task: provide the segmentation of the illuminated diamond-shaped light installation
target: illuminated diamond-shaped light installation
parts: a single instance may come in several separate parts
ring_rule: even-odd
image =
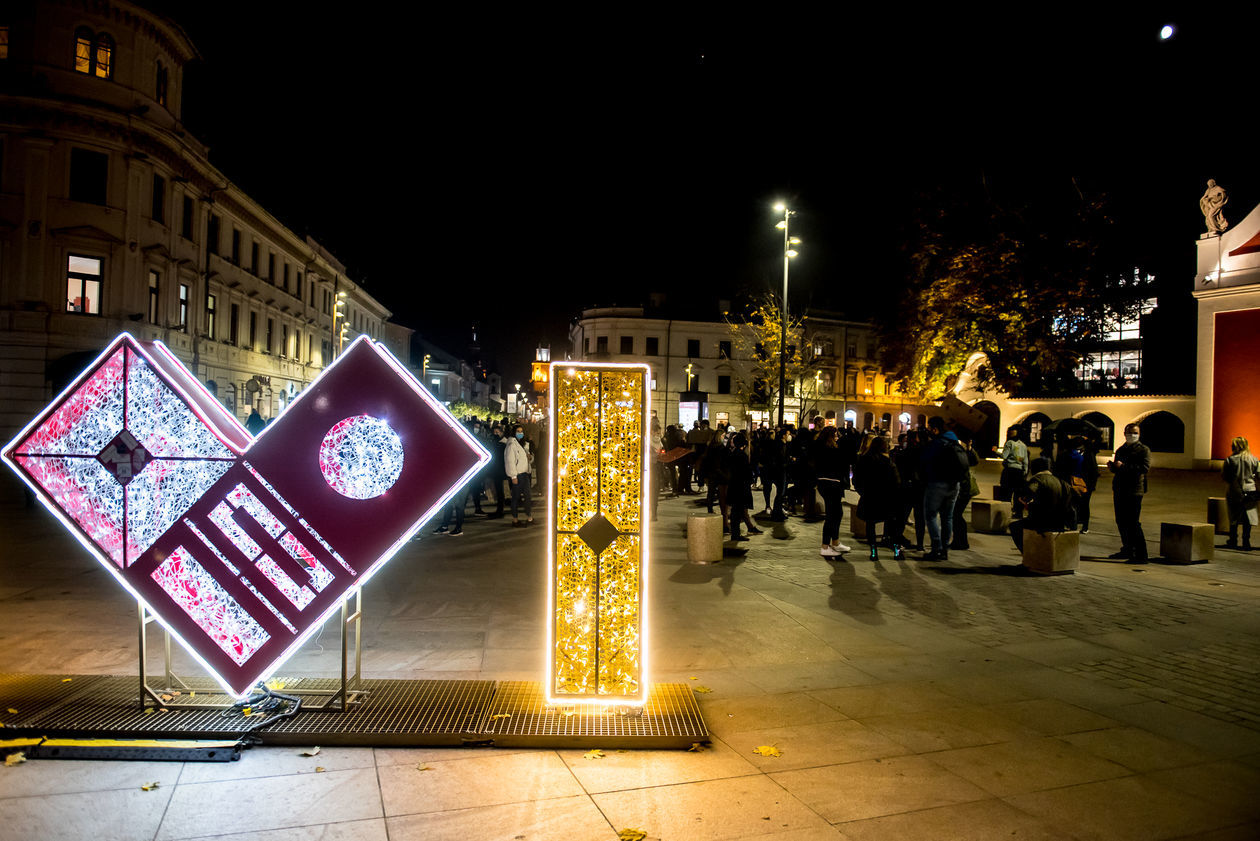
[[[63,394],[4,449],[4,458],[107,568],[234,694],[240,695],[273,672],[328,618],[350,591],[364,583],[490,456],[379,343],[359,338],[254,440],[164,346],[122,335]]]
[[[648,369],[644,366],[607,366],[555,363],[549,377],[553,410],[551,460],[550,608],[548,619],[548,699],[560,703],[576,701],[643,703],[646,698],[646,664],[644,584],[647,538],[643,515],[647,451],[646,420]]]

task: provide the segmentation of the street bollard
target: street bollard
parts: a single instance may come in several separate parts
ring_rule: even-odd
[[[716,562],[722,560],[723,554],[723,517],[718,513],[691,513],[687,520],[687,557],[689,562],[700,564]]]

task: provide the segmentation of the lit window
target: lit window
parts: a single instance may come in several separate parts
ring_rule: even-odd
[[[69,255],[67,266],[67,312],[100,315],[100,298],[103,276],[102,259],[75,255]]]
[[[112,57],[114,46],[113,40],[109,35],[101,34],[96,38],[95,47],[94,75],[100,78],[108,79],[112,77]]]
[[[158,104],[164,107],[168,105],[168,93],[169,77],[167,69],[161,62],[157,62],[156,69],[155,98]]]
[[[216,337],[216,323],[217,299],[215,295],[208,295],[206,309],[206,335],[212,339]]]
[[[180,284],[179,289],[179,308],[178,329],[184,332],[188,331],[188,311],[190,299],[190,287],[186,284]]]
[[[107,79],[112,78],[114,41],[107,33],[96,34],[86,27],[81,27],[75,31],[75,71],[81,73]]]
[[[91,74],[92,52],[93,40],[92,33],[88,30],[82,28],[76,31],[75,50],[75,70],[80,73]]]
[[[0,60],[8,59],[9,45],[9,26],[0,26]]]
[[[158,324],[159,308],[159,297],[160,275],[157,271],[148,270],[149,292],[149,322],[153,324]]]

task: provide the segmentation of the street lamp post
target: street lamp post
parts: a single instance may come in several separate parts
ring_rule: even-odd
[[[782,229],[784,238],[783,253],[783,288],[781,304],[781,323],[778,403],[778,426],[781,434],[785,423],[785,407],[788,306],[789,270],[790,259],[798,254],[791,246],[800,243],[799,239],[790,236],[790,218],[796,213],[783,202],[778,202],[774,209],[784,215],[775,227]],[[783,498],[786,494],[787,486],[787,445],[785,437],[782,444],[781,463],[781,482],[779,494],[774,506],[773,519],[783,520]]]

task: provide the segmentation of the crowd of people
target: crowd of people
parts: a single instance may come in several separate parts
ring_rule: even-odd
[[[750,512],[755,511],[775,522],[800,515],[806,523],[822,521],[820,556],[834,559],[854,550],[840,541],[846,490],[859,494],[851,531],[864,535],[872,560],[883,545],[900,561],[911,548],[925,561],[948,560],[949,552],[970,549],[965,509],[979,492],[974,470],[979,461],[970,430],[933,416],[925,429],[910,430],[893,440],[888,431],[818,425],[798,430],[790,423],[774,431],[763,426],[748,433],[697,419],[688,431],[672,424],[662,429],[654,416],[651,446],[661,455],[656,467],[653,517],[660,492],[680,496],[704,494],[709,512],[721,512],[724,532],[735,542],[762,533]],[[1019,426],[1012,426],[1000,454],[1002,470],[994,496],[1012,503],[1011,537],[1021,551],[1026,530],[1090,532],[1092,498],[1100,477],[1098,438],[1085,435],[1061,436],[1041,443],[1041,456],[1033,458]],[[1124,428],[1124,441],[1105,464],[1112,476],[1113,509],[1121,546],[1110,558],[1140,565],[1150,561],[1140,517],[1151,464],[1151,449],[1141,442],[1138,423]],[[1231,533],[1225,547],[1251,550],[1251,527],[1256,524],[1260,462],[1250,454],[1246,438],[1233,440],[1233,454],[1224,464]],[[762,504],[752,501],[759,491]]]
[[[657,487],[681,496],[704,493],[709,511],[720,510],[730,540],[741,541],[760,532],[750,512],[756,510],[776,522],[792,515],[823,524],[820,555],[830,559],[854,550],[839,540],[845,492],[854,488],[860,496],[856,512],[872,558],[877,558],[880,545],[891,549],[895,558],[903,559],[906,547],[923,553],[926,560],[947,560],[949,551],[969,548],[963,511],[976,490],[972,468],[978,463],[969,430],[950,428],[937,416],[925,428],[902,433],[894,444],[888,431],[814,425],[798,430],[791,423],[773,431],[763,426],[748,433],[698,419],[686,432],[672,424],[663,430],[653,421],[653,448],[663,454],[658,466]],[[754,505],[754,492],[760,492],[761,505]]]
[[[457,536],[463,535],[468,503],[473,503],[472,516],[492,520],[505,518],[509,502],[512,527],[526,527],[534,523],[532,498],[533,490],[538,484],[539,457],[537,443],[526,434],[526,427],[505,417],[500,421],[485,420],[474,417],[465,422],[467,429],[491,455],[482,470],[468,480],[451,498],[443,510],[441,520],[433,533]]]
[[[865,536],[870,558],[877,559],[880,546],[891,549],[893,558],[901,561],[911,549],[926,561],[948,560],[949,552],[970,549],[965,509],[979,492],[974,470],[980,461],[970,431],[933,416],[925,429],[909,430],[893,440],[887,429],[861,431],[817,424],[798,430],[790,423],[772,431],[764,425],[749,432],[698,419],[688,431],[672,424],[663,429],[654,412],[651,421],[652,487],[648,496],[654,521],[660,496],[704,495],[709,512],[721,512],[724,532],[736,543],[763,533],[753,513],[774,522],[801,516],[806,523],[821,522],[820,556],[834,559],[854,550],[840,540],[846,491],[859,494],[850,531]],[[1012,504],[1011,538],[1021,550],[1025,531],[1090,531],[1092,498],[1099,480],[1098,439],[1082,435],[1062,438],[1054,449],[1043,443],[1041,457],[1032,457],[1020,426],[1011,426],[1000,453],[1001,474],[993,495]],[[520,422],[473,418],[465,425],[492,456],[483,469],[452,496],[434,533],[461,536],[470,502],[473,516],[493,520],[510,516],[515,528],[534,523],[532,497],[542,467],[537,445]],[[1140,425],[1130,423],[1106,467],[1112,474],[1113,511],[1122,547],[1109,558],[1142,565],[1150,560],[1140,517],[1151,463],[1151,450],[1140,441]],[[1236,437],[1222,470],[1231,530],[1225,546],[1251,551],[1251,529],[1256,523],[1260,462],[1250,452],[1247,438]]]

